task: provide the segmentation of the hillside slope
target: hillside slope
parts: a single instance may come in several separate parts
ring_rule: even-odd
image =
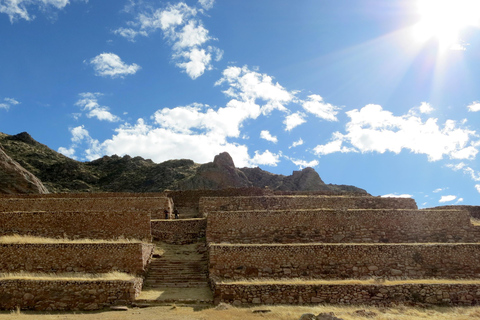
[[[287,191],[324,191],[366,193],[363,189],[351,186],[325,184],[313,168],[306,168],[300,171],[295,171],[289,176],[273,174],[258,168],[236,168],[230,155],[225,152],[215,156],[214,161],[206,164],[198,164],[189,159],[171,160],[158,164],[149,159],[144,159],[140,157],[131,157],[127,155],[120,157],[116,155],[103,157],[89,162],[81,162],[67,157],[34,140],[28,133],[23,132],[14,136],[0,133],[0,144],[8,155],[23,167],[41,180],[46,188],[51,192],[154,192],[166,190],[218,189],[237,187],[267,187],[272,190]]]

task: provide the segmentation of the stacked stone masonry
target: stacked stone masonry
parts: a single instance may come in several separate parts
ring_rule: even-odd
[[[207,219],[191,219],[169,220],[151,220],[152,235],[155,240],[160,240],[172,244],[186,244],[198,241],[205,237],[205,232],[207,223]]]
[[[463,210],[423,210],[401,209],[356,209],[346,210],[326,209],[306,210],[232,211],[216,211],[208,213],[207,241],[213,243],[307,243],[312,242],[335,243],[377,243],[476,242],[480,237],[480,227],[475,227],[471,224],[469,213]]]
[[[94,281],[86,280],[65,281],[29,280],[0,280],[0,309],[13,310],[17,308],[41,311],[66,310],[97,310],[111,305],[120,304],[126,304],[135,299],[140,293],[143,281],[140,277],[130,281],[106,281],[98,280]]]
[[[480,284],[401,284],[394,285],[360,284],[318,284],[314,285],[306,284],[234,284],[214,282],[213,287],[216,303],[224,302],[235,305],[250,304],[322,304],[367,305],[381,307],[389,307],[401,305],[416,306],[442,305],[447,306],[470,306],[480,304]]]
[[[49,197],[41,198],[27,197],[29,198],[6,198],[0,199],[0,212],[29,211],[38,211],[55,212],[64,211],[68,212],[79,211],[91,211],[104,212],[111,211],[115,212],[120,211],[140,211],[149,212],[152,219],[159,219],[164,218],[163,211],[166,209],[171,212],[173,207],[172,199],[165,197],[107,197],[103,198],[99,197],[85,198],[74,197],[70,198],[63,197],[59,198],[53,198]]]
[[[140,243],[77,243],[41,244],[0,244],[0,273],[27,271],[28,272],[56,273],[73,272],[102,273],[107,273],[113,271],[118,271],[135,274],[143,274],[145,271],[153,250],[153,245]]]
[[[200,212],[206,217],[209,212],[216,211],[277,210],[320,209],[318,208],[341,209],[413,209],[417,209],[414,199],[406,198],[393,198],[381,197],[359,196],[262,196],[260,197],[205,197],[200,199],[199,208]]]
[[[80,238],[99,239],[115,239],[120,238],[144,240],[150,242],[151,240],[151,220],[149,212],[137,210],[133,211],[119,211],[112,211],[103,212],[93,211],[80,211],[70,212],[66,211],[32,212],[0,212],[0,236],[16,234],[27,235],[42,237],[76,239]]]
[[[466,278],[480,278],[480,244],[344,244],[302,244],[300,245],[211,245],[209,271],[211,277],[231,279],[266,278],[276,279],[295,278],[320,279],[368,279],[372,278],[395,279],[416,279],[439,278],[449,279]]]

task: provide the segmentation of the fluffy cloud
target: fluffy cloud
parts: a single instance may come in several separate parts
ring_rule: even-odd
[[[454,195],[445,195],[447,196],[442,196],[440,200],[439,199],[439,203],[442,203],[454,201],[457,197]]]
[[[336,117],[340,108],[324,102],[322,97],[316,94],[308,96],[308,100],[302,102],[302,106],[307,112],[311,113],[320,118],[329,121],[339,121]]]
[[[459,171],[460,170],[464,172],[462,173],[469,175],[472,180],[477,182],[480,181],[480,172],[476,171],[463,162],[461,162],[455,165],[453,164],[449,164],[445,165],[449,168],[450,168],[455,171]]]
[[[11,23],[15,22],[19,19],[23,19],[28,21],[32,20],[36,17],[33,16],[28,12],[29,8],[37,7],[42,10],[47,10],[51,8],[56,9],[63,9],[68,3],[69,5],[69,0],[0,0],[0,13],[4,13],[8,15]]]
[[[206,10],[208,10],[212,8],[214,4],[214,1],[216,0],[198,0],[199,4]]]
[[[168,4],[165,8],[157,9],[153,12],[148,9],[143,10],[136,16],[135,21],[128,22],[130,28],[119,28],[113,31],[116,34],[124,37],[133,42],[138,35],[147,36],[158,30],[162,31],[167,42],[171,44],[173,52],[172,56],[176,66],[180,68],[191,78],[195,79],[202,75],[205,71],[213,69],[212,60],[219,61],[224,53],[216,47],[206,45],[206,43],[214,39],[209,35],[209,31],[203,26],[202,21],[197,18],[198,13],[211,8],[214,2],[213,0],[204,0],[199,2],[200,9],[189,6],[182,2],[175,4]]]
[[[419,111],[424,114],[428,114],[430,113],[434,110],[432,106],[428,103],[426,102],[422,102],[419,108]]]
[[[275,143],[279,142],[276,136],[272,136],[268,130],[262,130],[260,134],[260,138]]]
[[[429,161],[437,161],[446,156],[452,159],[474,159],[478,151],[478,144],[472,140],[476,136],[476,132],[462,127],[457,127],[457,123],[452,120],[447,120],[442,127],[437,124],[437,119],[429,118],[424,121],[411,110],[404,116],[394,116],[391,112],[384,110],[381,106],[370,104],[359,110],[355,109],[345,113],[351,118],[346,125],[346,134],[335,132],[331,141],[325,145],[319,145],[313,151],[319,155],[335,152],[374,152],[383,153],[387,151],[398,153],[405,149],[415,153],[424,154],[428,156]],[[345,148],[345,144],[350,145]]]
[[[293,142],[291,146],[289,146],[289,149],[292,148],[299,146],[304,144],[304,142],[301,138],[297,141]]]
[[[122,61],[120,57],[113,53],[102,53],[91,59],[89,62],[93,67],[97,76],[116,78],[118,77],[122,78],[127,75],[135,74],[141,67],[134,63],[129,65]]]
[[[308,161],[305,160],[295,159],[287,157],[286,158],[288,159],[297,166],[298,166],[299,169],[302,169],[308,167],[314,167],[318,165],[320,161],[316,160]]]
[[[79,93],[80,99],[74,104],[79,107],[86,112],[86,116],[89,118],[95,117],[99,120],[102,120],[112,122],[120,121],[121,119],[110,112],[108,107],[99,105],[98,98],[103,95],[99,93],[92,93],[89,92],[85,93]]]
[[[226,83],[230,86],[224,92],[227,96],[244,101],[251,101],[255,103],[259,101],[264,102],[261,107],[261,112],[264,114],[268,114],[274,110],[287,111],[286,105],[293,101],[294,97],[293,93],[288,91],[278,83],[274,83],[273,78],[266,74],[262,74],[251,70],[245,66],[241,68],[232,66],[224,70],[222,78],[216,82],[216,86]]]
[[[12,106],[14,106],[20,104],[16,99],[10,98],[4,98],[4,102],[0,102],[0,109],[4,109],[7,110]]]
[[[480,184],[476,184],[475,186],[476,190],[480,193]]]
[[[285,129],[286,131],[290,131],[294,128],[306,122],[306,121],[304,118],[305,116],[306,115],[300,112],[296,112],[285,117],[285,119],[283,123],[285,124]]]
[[[478,101],[476,101],[474,102],[468,106],[467,107],[468,111],[472,112],[476,112],[480,111],[480,102]]]
[[[86,149],[84,156],[87,160],[91,160],[95,159],[99,157],[99,144],[98,140],[92,139],[88,131],[83,125],[70,129],[72,143],[69,148],[61,147],[58,150],[58,152],[66,156],[75,159],[79,158],[75,155],[77,147],[78,149],[81,144],[84,144]]]
[[[266,152],[260,153],[258,152],[260,151],[255,151],[255,155],[251,161],[251,165],[260,165],[277,166],[277,165],[279,161],[280,155],[276,154],[273,153],[268,150],[264,151]]]

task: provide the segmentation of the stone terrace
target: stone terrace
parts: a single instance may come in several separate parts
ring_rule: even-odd
[[[163,215],[163,210],[172,208],[172,201],[164,196],[138,196],[106,194],[102,195],[74,195],[24,196],[0,197],[0,235],[21,235],[63,238],[55,241],[28,238],[17,243],[0,242],[1,259],[0,272],[32,272],[27,277],[20,274],[0,279],[1,308],[11,309],[17,307],[39,310],[90,310],[99,309],[114,304],[131,304],[140,293],[143,281],[142,277],[146,272],[153,250],[153,244],[119,240],[106,242],[102,239],[121,238],[119,239],[134,238],[151,242],[151,228],[150,221],[152,214]],[[103,278],[102,274],[110,271],[122,271],[131,275],[127,277],[122,275],[109,274]],[[96,242],[82,241],[70,241],[79,238],[96,238]],[[40,280],[43,273],[53,273],[59,275]],[[64,275],[66,271],[73,276]],[[29,239],[36,243],[28,243]]]
[[[479,228],[472,226],[468,212],[456,210],[418,210],[413,199],[335,196],[273,196],[259,197],[202,198],[199,205],[207,220],[207,240],[209,244],[209,270],[216,303],[223,302],[239,305],[288,303],[293,304],[330,303],[387,306],[399,304],[423,306],[436,304],[447,305],[472,305],[480,303],[480,270],[477,266],[480,257]]]

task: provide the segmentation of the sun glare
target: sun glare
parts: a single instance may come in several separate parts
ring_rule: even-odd
[[[462,31],[469,26],[479,26],[480,18],[480,0],[417,0],[417,9],[420,16],[420,21],[415,25],[413,30],[415,38],[419,41],[423,42],[435,38],[438,42],[441,49],[450,49],[465,50],[463,40],[460,36]]]

